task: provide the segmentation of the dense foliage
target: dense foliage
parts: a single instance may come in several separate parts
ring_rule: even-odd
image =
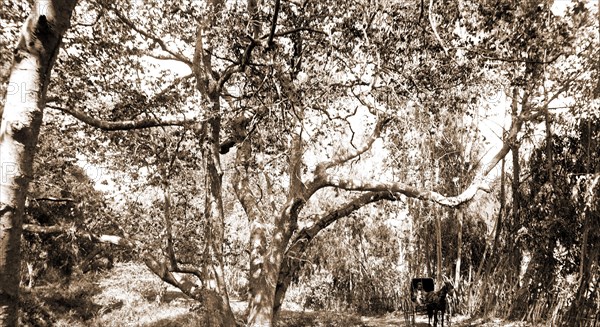
[[[287,296],[306,308],[334,310],[350,309],[365,313],[392,311],[405,304],[410,278],[424,275],[455,280],[455,312],[492,314],[567,324],[598,313],[598,184],[597,144],[600,83],[597,8],[579,1],[560,9],[547,1],[332,1],[150,1],[79,1],[56,59],[47,93],[38,102],[45,113],[34,162],[34,177],[27,193],[25,244],[24,267],[33,260],[61,271],[61,277],[90,264],[97,253],[110,258],[118,245],[120,259],[142,261],[161,279],[199,302],[208,313],[206,324],[233,325],[229,295],[249,300],[245,321],[252,326],[273,324]],[[10,1],[0,14],[0,108],[16,97],[13,85],[7,85],[13,54],[11,48],[29,11],[28,1]],[[67,233],[33,232],[35,228],[59,226]],[[113,245],[97,245],[108,238]]]

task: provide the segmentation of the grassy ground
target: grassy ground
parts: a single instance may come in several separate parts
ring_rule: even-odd
[[[203,320],[198,310],[194,309],[197,304],[172,287],[167,287],[143,265],[131,264],[118,264],[114,269],[107,273],[85,276],[66,285],[55,285],[35,288],[32,292],[24,292],[21,306],[26,313],[22,320],[22,326],[45,326],[74,327],[95,326],[109,327],[142,326],[146,327],[187,326],[203,326]],[[368,327],[405,326],[404,316],[399,312],[376,317],[362,317],[354,313],[334,312],[318,312],[293,310],[289,307],[281,315],[279,326],[292,327],[316,326],[323,327]],[[468,320],[464,317],[453,317],[451,326],[490,326],[521,327],[526,325],[495,321]],[[235,313],[240,316],[245,308],[245,302],[233,300],[231,305]],[[418,314],[416,321],[416,327],[427,327],[427,317]]]
[[[196,302],[190,300],[174,289],[166,288],[162,282],[142,265],[130,264],[119,264],[111,272],[94,275],[87,275],[80,279],[64,286],[56,285],[35,288],[31,294],[25,294],[23,306],[25,311],[33,313],[26,316],[24,324],[32,326],[45,326],[42,320],[50,320],[48,326],[71,326],[75,327],[92,326],[154,326],[187,326],[198,325],[199,316],[191,309]]]

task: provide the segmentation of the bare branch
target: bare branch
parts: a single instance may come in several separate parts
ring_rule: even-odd
[[[448,51],[437,31],[436,25],[434,20],[433,19],[432,14],[433,0],[430,0],[429,8],[428,13],[428,17],[434,34],[440,45],[443,49],[446,55],[448,55]]]
[[[395,201],[399,199],[397,195],[386,191],[382,192],[371,192],[363,194],[353,199],[344,205],[320,217],[313,225],[304,228],[297,233],[290,243],[291,245],[287,253],[293,254],[297,257],[300,253],[299,245],[303,248],[321,231],[336,221],[347,216],[368,204],[384,200]]]
[[[448,197],[433,191],[420,189],[400,182],[383,182],[372,180],[364,180],[341,177],[337,177],[329,175],[325,178],[325,186],[331,186],[347,190],[381,192],[387,192],[403,194],[408,197],[415,198],[422,200],[428,200],[450,207],[455,207],[473,198],[479,189],[479,185],[472,186],[459,195],[454,197]]]
[[[283,31],[278,33],[274,33],[273,36],[276,37],[281,37],[296,33],[298,33],[304,31],[314,33],[327,35],[325,34],[328,34],[323,31],[314,29],[309,27],[298,27],[300,28],[289,29],[291,30]],[[270,35],[265,35],[261,38],[265,38],[271,35],[269,34]]]
[[[61,100],[57,97],[48,99],[46,106],[48,108],[59,110],[66,113],[91,126],[99,128],[106,131],[127,130],[166,126],[182,126],[196,122],[196,119],[183,117],[171,118],[159,118],[155,117],[146,119],[142,119],[119,121],[110,121],[94,118],[83,112],[75,109],[51,105],[49,103]],[[172,84],[161,90],[150,98],[150,101],[158,101],[180,83],[194,76],[190,74],[187,75],[175,78]]]
[[[323,174],[321,187],[326,186],[336,187],[348,190],[398,193],[413,198],[432,201],[441,205],[449,207],[456,207],[472,199],[480,189],[489,193],[489,182],[486,178],[492,170],[508,153],[512,144],[516,141],[517,135],[522,126],[523,120],[513,115],[512,124],[507,136],[506,140],[495,156],[485,165],[480,166],[472,182],[461,194],[454,196],[446,196],[434,191],[421,189],[401,182],[384,182],[372,180],[363,180],[344,177],[333,176],[328,174]]]
[[[171,55],[165,55],[149,53],[148,52],[147,56],[150,57],[160,60],[169,60],[180,61],[179,59]]]
[[[275,5],[273,17],[271,27],[270,33],[267,41],[267,45],[270,50],[273,46],[273,40],[275,33],[277,25],[277,21],[280,8],[280,0],[275,0]]]
[[[36,198],[33,200],[38,201],[43,201],[60,202],[76,202],[76,200],[72,198],[63,198],[45,197],[39,197],[41,198]]]
[[[169,48],[164,41],[160,38],[140,28],[139,28],[137,24],[133,22],[120,11],[116,8],[112,6],[108,7],[110,8],[105,8],[113,11],[122,22],[127,26],[146,38],[155,42],[159,45],[162,50],[170,54],[174,59],[184,63],[190,67],[192,67],[192,61],[176,51]],[[106,5],[100,4],[104,6]]]
[[[324,174],[326,170],[330,168],[344,163],[348,161],[361,155],[370,149],[375,140],[379,137],[384,127],[391,119],[383,115],[378,121],[373,132],[365,141],[362,145],[356,148],[349,150],[347,150],[334,156],[331,160],[325,161],[318,164],[315,170],[317,177]]]

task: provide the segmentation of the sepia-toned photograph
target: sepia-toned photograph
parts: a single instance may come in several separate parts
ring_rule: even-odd
[[[0,0],[0,327],[600,327],[600,12],[597,0]]]

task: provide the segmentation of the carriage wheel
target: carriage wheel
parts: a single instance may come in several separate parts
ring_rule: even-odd
[[[403,311],[405,319],[405,324],[408,326],[415,326],[415,309],[413,304],[411,300],[407,299],[404,299],[403,304]]]

